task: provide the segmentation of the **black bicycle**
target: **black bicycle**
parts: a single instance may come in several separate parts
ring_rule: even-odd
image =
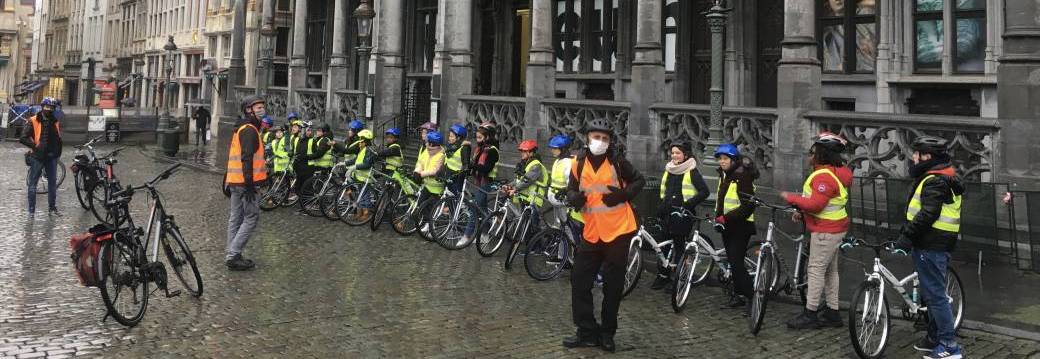
[[[150,283],[154,283],[158,289],[162,289],[168,298],[181,294],[180,290],[170,291],[167,286],[167,265],[172,269],[187,291],[197,298],[203,294],[203,282],[196,261],[173,216],[167,214],[163,205],[161,193],[154,187],[161,181],[170,177],[181,164],[175,164],[141,186],[128,186],[124,189],[114,193],[106,204],[112,210],[114,222],[111,227],[113,235],[111,240],[104,241],[98,256],[96,267],[98,271],[100,291],[107,310],[106,319],[109,315],[125,326],[135,326],[142,320],[147,308]],[[137,190],[145,190],[149,193],[151,210],[146,228],[137,227],[130,215],[129,204]],[[166,263],[160,262],[158,257],[160,246],[167,259]]]

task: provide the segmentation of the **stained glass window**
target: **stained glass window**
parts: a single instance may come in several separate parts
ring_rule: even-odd
[[[818,13],[819,26],[820,58],[823,65],[823,71],[831,73],[868,73],[873,72],[875,68],[877,49],[877,0],[820,0],[820,9]]]

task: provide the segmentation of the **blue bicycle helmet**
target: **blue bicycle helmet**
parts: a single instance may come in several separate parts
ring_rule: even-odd
[[[299,119],[300,117],[299,113],[295,112],[289,112],[287,115],[287,120],[291,122],[291,120],[295,119]]]
[[[270,116],[266,115],[264,115],[261,120],[263,128],[264,127],[269,128],[274,126],[274,124],[273,120]]]
[[[561,149],[566,148],[570,146],[572,142],[571,138],[566,135],[560,134],[551,138],[549,142],[549,148]]]
[[[58,104],[57,100],[51,97],[46,97],[41,101],[40,106],[49,106],[56,107],[59,105]]]
[[[729,143],[723,143],[725,144],[720,144],[714,153],[714,157],[717,158],[721,155],[726,155],[732,159],[738,159],[741,155],[739,149],[735,144]]]
[[[465,138],[467,134],[467,130],[465,126],[461,124],[454,124],[450,127],[450,131],[460,138]]]
[[[361,130],[365,128],[365,123],[360,120],[354,119],[356,120],[352,120],[349,124],[349,128],[352,130],[356,132]]]
[[[401,132],[399,128],[394,127],[386,130],[384,134],[387,135],[391,135],[396,137],[400,137],[401,136]]]
[[[443,135],[437,131],[431,131],[427,134],[426,138],[427,142],[431,144],[432,145],[443,145]]]

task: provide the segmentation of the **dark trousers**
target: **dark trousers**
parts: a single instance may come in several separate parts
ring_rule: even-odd
[[[724,244],[727,254],[727,259],[731,267],[733,284],[735,293],[746,297],[750,297],[752,293],[753,282],[744,263],[744,259],[752,232],[744,230],[727,228],[722,234]]]
[[[662,249],[663,254],[668,256],[674,247],[675,252],[671,259],[672,264],[678,263],[682,256],[689,236],[693,226],[693,221],[684,219],[681,220],[672,218],[670,215],[660,216],[661,221],[666,224],[663,240],[672,240],[674,245]],[[664,276],[671,274],[671,269],[659,265],[658,274]]]
[[[304,183],[313,176],[314,170],[308,165],[304,163],[295,163],[293,166],[294,172],[296,173],[295,192],[298,196],[304,193],[303,190]],[[302,209],[304,204],[300,200],[300,208]]]
[[[27,188],[28,192],[28,211],[31,213],[35,212],[37,194],[36,189],[40,177],[45,173],[48,187],[47,189],[48,209],[56,209],[56,186],[57,158],[38,159],[34,156],[30,156],[31,165],[29,169],[28,178],[29,180]]]
[[[577,245],[574,267],[571,275],[572,295],[572,311],[573,321],[578,328],[577,335],[582,338],[594,338],[600,336],[613,336],[617,329],[617,317],[624,286],[628,248],[634,233],[620,237],[609,243],[602,242],[595,244],[582,240]],[[601,313],[601,322],[598,324],[594,313],[595,308],[592,291],[596,275],[602,268],[603,280],[603,299]]]
[[[204,147],[206,144],[206,135],[207,129],[205,125],[200,126],[198,123],[196,126],[195,138],[196,136],[196,145],[199,145],[201,143]]]

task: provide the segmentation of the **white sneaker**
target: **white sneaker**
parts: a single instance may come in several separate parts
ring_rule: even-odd
[[[465,236],[460,237],[460,238],[456,244],[456,246],[461,247],[467,244],[470,240],[470,238],[469,237],[464,235]]]
[[[429,233],[429,223],[425,224],[420,228],[421,233],[425,234],[423,235],[428,235]]]

